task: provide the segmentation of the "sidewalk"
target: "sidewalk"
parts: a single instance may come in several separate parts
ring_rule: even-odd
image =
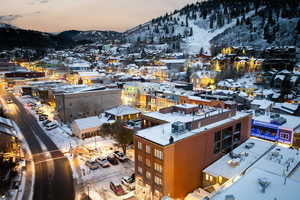
[[[21,200],[19,199],[26,200],[31,200],[33,197],[34,176],[34,166],[32,158],[31,152],[27,143],[27,142],[23,136],[17,124],[14,121],[14,126],[16,133],[17,136],[22,142],[24,157],[24,158],[26,162],[26,167],[23,174],[22,173],[22,183],[25,182],[24,185],[20,186],[21,190],[19,189],[16,200]],[[23,180],[24,178],[25,180],[24,182]]]

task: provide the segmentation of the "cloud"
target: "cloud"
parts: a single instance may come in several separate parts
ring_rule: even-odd
[[[5,15],[0,16],[0,23],[5,23],[10,24],[14,21],[25,16],[36,15],[34,14],[38,14],[42,13],[39,11],[37,11],[35,12],[21,14],[17,14]]]
[[[48,0],[38,0],[39,3],[48,3],[50,1]]]
[[[5,23],[10,23],[14,21],[19,18],[24,17],[21,15],[2,15],[4,16],[0,16],[0,22]]]

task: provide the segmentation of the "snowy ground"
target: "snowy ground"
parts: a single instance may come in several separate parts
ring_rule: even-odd
[[[204,28],[202,28],[200,23],[204,21],[200,21],[196,22],[199,24],[191,24],[190,26],[192,27],[193,31],[193,36],[189,37],[185,39],[185,44],[184,49],[187,53],[192,54],[199,53],[202,46],[204,53],[210,55],[210,46],[211,46],[210,42],[213,38],[222,33],[227,29],[236,25],[236,19],[233,19],[231,23],[227,24],[221,28],[219,28],[215,30]],[[246,18],[249,17],[253,16],[255,13],[255,11],[250,11],[250,12],[246,14]]]
[[[127,152],[128,161],[124,163],[120,163],[115,166],[111,166],[107,168],[99,168],[95,170],[90,170],[85,164],[86,160],[92,161],[99,157],[104,157],[112,153],[116,150],[120,150],[117,146],[115,141],[108,138],[104,138],[99,136],[82,140],[76,137],[71,136],[72,132],[67,125],[59,125],[59,127],[48,132],[40,121],[39,123],[38,116],[34,110],[27,106],[28,102],[38,103],[35,99],[29,96],[28,96],[18,98],[24,104],[25,108],[31,112],[37,119],[37,121],[51,139],[66,156],[69,159],[73,173],[73,177],[77,182],[78,186],[77,191],[77,196],[79,196],[83,193],[89,194],[90,197],[95,200],[110,199],[125,199],[134,196],[134,191],[128,191],[126,195],[119,197],[116,196],[109,187],[109,183],[113,182],[119,185],[123,176],[130,176],[134,171],[134,152],[131,148]],[[47,107],[42,105],[48,115],[52,112]],[[54,121],[54,115],[50,118]]]

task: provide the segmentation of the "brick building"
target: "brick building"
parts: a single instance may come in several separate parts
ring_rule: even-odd
[[[241,113],[234,110],[227,110],[219,108],[201,108],[197,106],[189,104],[183,104],[164,109],[159,112],[147,113],[142,115],[143,127],[134,137],[135,153],[135,170],[137,179],[136,188],[136,194],[139,199],[161,199],[164,195],[175,199],[183,199],[190,192],[197,188],[202,186],[202,170],[247,139],[249,137],[251,125],[251,114],[247,113]]]

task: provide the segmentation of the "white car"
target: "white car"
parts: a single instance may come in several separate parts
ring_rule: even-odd
[[[52,123],[50,123],[46,125],[46,130],[49,131],[54,129],[58,127],[58,124]]]
[[[96,161],[101,167],[105,168],[110,167],[109,161],[105,158],[97,158]]]
[[[121,182],[124,186],[125,186],[131,191],[135,189],[135,186],[134,181],[135,181],[132,177],[124,176],[126,177],[122,177]]]

